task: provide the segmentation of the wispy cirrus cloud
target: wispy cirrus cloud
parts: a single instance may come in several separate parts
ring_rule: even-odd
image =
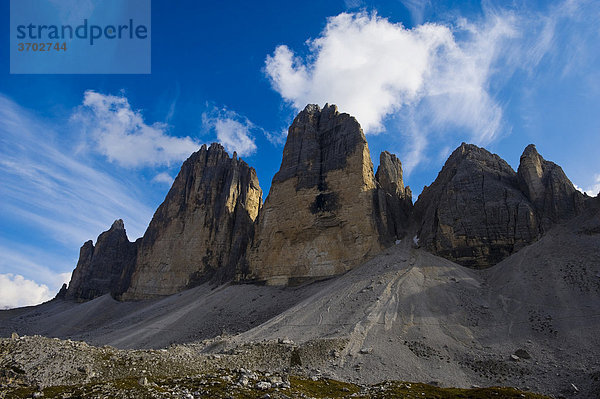
[[[168,134],[169,126],[163,123],[148,124],[140,111],[134,110],[126,97],[99,93],[89,89],[84,94],[84,99],[82,104],[73,115],[72,119],[88,136],[94,143],[93,149],[99,152],[110,160],[124,167],[138,167],[168,165],[181,162],[200,147],[201,143],[189,137],[177,137]]]
[[[9,272],[13,274],[20,275],[27,279],[34,280],[49,287],[52,292],[56,292],[65,280],[69,278],[77,260],[63,253],[55,254],[48,251],[33,243],[14,242],[11,238],[0,237],[0,272]]]
[[[431,5],[431,0],[401,0],[401,3],[410,11],[412,19],[415,24],[419,24],[423,23],[426,9]]]
[[[73,149],[61,142],[61,137],[56,128],[40,120],[29,111],[6,97],[0,95],[0,194],[3,199],[3,217],[19,219],[45,232],[52,241],[77,246],[89,238],[94,238],[117,218],[124,218],[129,234],[135,238],[142,234],[154,210],[138,197],[139,192],[131,187],[128,181],[114,176],[93,166],[93,161],[89,159],[79,159],[73,155]]]

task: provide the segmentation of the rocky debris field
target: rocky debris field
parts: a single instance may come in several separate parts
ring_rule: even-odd
[[[20,337],[15,334],[12,338],[0,340],[0,398],[274,398],[515,398],[546,398],[544,396],[511,388],[475,388],[469,389],[443,388],[430,384],[390,381],[372,385],[356,384],[332,380],[315,367],[338,353],[346,343],[341,340],[320,340],[298,345],[287,339],[246,344],[219,354],[213,353],[223,347],[224,339],[220,337],[195,344],[179,345],[159,350],[119,350],[109,346],[95,347],[82,342],[33,336]]]

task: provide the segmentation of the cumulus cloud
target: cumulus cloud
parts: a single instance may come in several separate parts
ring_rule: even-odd
[[[336,103],[341,111],[350,113],[356,117],[367,134],[377,134],[392,126],[408,139],[403,156],[408,174],[422,159],[431,135],[452,134],[480,145],[489,144],[510,128],[503,124],[503,106],[496,97],[497,90],[519,68],[526,70],[539,62],[551,47],[554,34],[554,21],[566,12],[554,9],[547,18],[484,7],[484,16],[472,22],[461,17],[446,23],[425,23],[409,29],[371,12],[343,13],[328,19],[326,26],[317,38],[307,41],[308,54],[303,58],[284,44],[277,46],[272,54],[266,57],[265,72],[275,90],[296,110],[300,110],[308,103]],[[412,0],[403,2],[419,19],[428,2]]]
[[[140,111],[133,110],[126,97],[102,94],[88,89],[84,95],[83,103],[73,115],[72,120],[80,124],[83,129],[95,142],[97,150],[111,161],[125,167],[133,167],[167,165],[185,160],[190,154],[199,148],[200,143],[189,137],[176,137],[168,135],[168,125],[161,123],[147,124]]]
[[[45,284],[41,283],[26,278],[18,274],[7,273],[5,274],[0,274],[0,309],[7,309],[19,307],[37,305],[52,299],[58,291],[58,288],[64,283],[68,283],[71,277],[71,273],[62,273],[53,275],[53,279],[60,283],[56,286],[49,287]]]
[[[600,194],[600,174],[596,174],[594,177],[594,180],[592,184],[585,189],[575,184],[575,188],[581,192],[586,194],[592,197],[594,197]]]
[[[172,176],[165,172],[162,172],[158,174],[151,180],[158,183],[162,183],[170,186],[173,183],[174,179]]]
[[[383,130],[382,122],[385,117],[398,110],[402,105],[414,102],[421,96],[425,81],[432,68],[437,54],[441,50],[452,45],[452,34],[447,27],[433,24],[422,25],[412,30],[405,29],[401,24],[395,24],[374,14],[358,13],[343,13],[330,19],[320,37],[309,42],[311,54],[306,60],[299,58],[285,45],[278,46],[273,54],[266,58],[266,71],[274,88],[297,109],[301,109],[308,103],[315,102],[320,104],[334,102],[343,110],[357,117],[366,132],[375,133]]]
[[[254,130],[261,130],[245,117],[225,108],[219,109],[215,107],[211,111],[203,113],[202,119],[204,127],[215,132],[217,137],[217,141],[223,145],[227,151],[231,152],[235,151],[241,156],[247,156],[253,154],[257,149],[252,132]]]
[[[490,95],[487,86],[487,79],[500,42],[514,33],[506,20],[498,18],[481,28],[463,21],[458,28],[469,38],[459,43],[449,26],[427,23],[408,30],[401,23],[392,23],[388,19],[362,12],[358,13],[343,13],[330,19],[320,37],[308,42],[311,54],[305,60],[298,57],[286,45],[280,45],[266,60],[266,72],[274,88],[298,110],[311,102],[321,103],[334,102],[343,110],[356,116],[367,133],[377,133],[383,130],[384,119],[404,106],[414,106],[426,98],[437,110],[435,116],[439,124],[449,121],[480,131],[483,137],[494,136],[502,112]]]
[[[46,285],[42,284],[38,284],[34,281],[25,279],[22,275],[0,274],[0,309],[8,309],[18,307],[36,305],[49,300],[54,296]]]

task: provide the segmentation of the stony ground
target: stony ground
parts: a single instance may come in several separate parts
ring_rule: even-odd
[[[41,337],[15,337],[0,340],[0,398],[181,398],[185,399],[206,398],[429,398],[543,398],[543,396],[510,388],[478,388],[468,389],[442,388],[429,384],[389,381],[373,385],[355,384],[333,380],[327,377],[315,366],[326,361],[345,346],[345,341],[329,340],[298,345],[290,341],[250,343],[224,354],[207,354],[222,342],[220,338],[193,345],[180,345],[161,350],[120,350],[110,347],[94,347],[82,342]]]
[[[505,386],[564,398],[600,398],[600,215],[583,216],[546,234],[542,239],[487,270],[471,270],[430,254],[404,241],[343,276],[316,283],[284,288],[250,285],[202,286],[165,298],[152,301],[118,303],[107,296],[80,304],[58,300],[37,307],[0,312],[0,336],[39,334],[87,342],[96,346],[37,337],[2,341],[1,347],[3,381],[18,381],[36,387],[115,381],[135,382],[145,374],[150,382],[174,387],[180,378],[202,378],[211,373],[218,376],[241,368],[288,378],[294,390],[292,375],[307,381],[328,379],[348,382],[362,391],[385,381],[416,381],[442,387]]]

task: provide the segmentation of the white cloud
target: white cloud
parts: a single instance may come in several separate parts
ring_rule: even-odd
[[[423,23],[425,11],[430,4],[431,4],[430,0],[401,0],[401,3],[410,11],[412,19],[415,24],[419,24]]]
[[[373,14],[359,13],[343,13],[330,19],[320,37],[309,42],[311,54],[304,60],[299,58],[285,45],[278,46],[273,55],[266,58],[266,72],[274,88],[298,110],[308,103],[335,103],[343,110],[355,115],[367,133],[382,132],[384,119],[405,106],[416,106],[425,99],[436,108],[435,116],[440,124],[449,121],[478,130],[484,139],[493,136],[497,129],[501,111],[489,94],[487,86],[491,63],[495,60],[503,39],[515,36],[509,20],[498,17],[492,19],[482,27],[462,21],[457,28],[466,38],[458,42],[451,28],[440,24],[426,24],[410,29]]]
[[[35,231],[45,232],[45,243],[61,243],[67,247],[76,249],[87,239],[94,238],[109,227],[115,219],[123,218],[130,238],[136,238],[143,233],[153,213],[153,209],[142,200],[144,196],[135,188],[135,184],[126,177],[120,178],[95,168],[91,159],[78,159],[68,145],[61,143],[69,133],[39,120],[27,110],[0,94],[0,194],[3,204],[0,214],[3,219],[21,225],[35,226]],[[5,258],[7,253],[1,253],[0,257]]]
[[[173,184],[174,178],[166,172],[162,172],[158,174],[152,179],[152,181],[169,185],[169,186]]]
[[[38,305],[54,298],[62,284],[70,282],[71,273],[65,273],[55,274],[52,279],[58,283],[49,288],[48,285],[28,279],[19,274],[4,273],[0,275],[0,309],[9,309],[18,307]]]
[[[121,166],[130,167],[169,165],[174,162],[180,163],[200,147],[200,143],[189,137],[176,137],[168,135],[168,126],[163,123],[146,124],[141,112],[132,109],[127,99],[122,96],[105,95],[88,89],[84,95],[84,102],[73,115],[72,120],[78,123],[96,144],[96,150]]]
[[[48,287],[42,284],[38,284],[34,281],[25,279],[22,275],[0,274],[0,309],[6,309],[18,307],[36,305],[49,300],[57,293],[51,293]]]
[[[472,21],[462,18],[446,23],[426,23],[410,29],[374,14],[359,13],[343,13],[329,19],[319,37],[307,41],[309,52],[305,57],[299,57],[287,45],[280,45],[265,60],[265,72],[275,90],[298,111],[309,103],[336,103],[341,110],[355,116],[367,134],[376,134],[392,126],[408,139],[403,156],[406,160],[407,174],[422,161],[432,135],[458,135],[454,142],[466,140],[485,146],[511,129],[503,123],[503,106],[495,95],[517,70],[531,71],[553,46],[556,19],[565,18],[567,6],[554,8],[545,16],[499,9],[484,5],[483,18]],[[411,0],[402,2],[420,19],[428,1]]]
[[[600,174],[596,174],[595,176],[594,174],[594,180],[592,184],[590,185],[585,189],[584,189],[577,185],[574,185],[576,189],[583,193],[584,193],[592,197],[594,197],[600,194]]]
[[[256,129],[261,130],[246,118],[232,111],[223,108],[221,109],[214,108],[209,112],[203,113],[202,118],[205,128],[214,130],[217,137],[217,141],[223,145],[228,152],[236,152],[241,156],[247,156],[253,154],[257,148],[251,131]]]
[[[343,13],[330,19],[320,37],[309,42],[311,53],[306,61],[299,58],[285,45],[278,46],[273,55],[266,58],[266,72],[276,90],[297,109],[301,109],[308,103],[336,103],[340,109],[357,117],[366,132],[375,133],[383,130],[383,118],[397,111],[402,105],[411,103],[419,99],[438,52],[453,43],[452,33],[447,27],[433,24],[422,25],[412,30],[405,29],[401,24],[395,24],[374,14],[358,13]]]

